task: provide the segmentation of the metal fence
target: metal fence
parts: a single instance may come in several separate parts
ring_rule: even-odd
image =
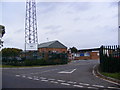
[[[120,45],[115,45],[111,46],[101,46],[100,51],[100,67],[103,72],[111,72],[109,73],[116,72],[120,72]]]

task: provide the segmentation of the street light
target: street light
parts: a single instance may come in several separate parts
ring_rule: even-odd
[[[0,26],[0,50],[3,45],[3,41],[1,40],[3,36],[5,33],[5,26],[1,25]]]

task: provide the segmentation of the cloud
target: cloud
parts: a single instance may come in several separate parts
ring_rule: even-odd
[[[60,29],[62,27],[60,25],[56,26],[51,26],[53,25],[45,27],[43,28],[45,29],[56,30]]]
[[[100,43],[105,43],[105,40],[101,39],[104,37],[109,40],[111,39],[105,37],[111,37],[107,35],[109,34],[108,33],[112,35],[111,32],[112,29],[111,28],[117,27],[117,21],[116,23],[117,17],[112,18],[114,17],[113,16],[117,14],[117,7],[113,8],[114,7],[110,7],[110,3],[89,3],[87,4],[91,4],[87,6],[91,8],[85,8],[85,10],[78,9],[77,6],[83,4],[82,6],[86,5],[82,3],[66,3],[66,6],[64,2],[64,5],[60,5],[62,6],[56,4],[57,9],[51,13],[50,12],[50,16],[46,17],[46,22],[45,19],[43,21],[46,23],[41,24],[41,28],[43,24],[44,24],[48,26],[49,24],[56,25],[61,25],[63,30],[61,32],[59,35],[60,36],[52,36],[53,39],[57,37],[58,38],[63,40],[61,41],[66,41],[68,44],[71,40],[71,42],[75,42],[73,43],[75,44],[71,43],[71,45],[76,45],[77,46],[79,40],[83,42],[79,44],[86,43],[88,46],[88,41],[90,41],[99,43],[99,45],[100,46]],[[97,38],[102,42],[97,42],[98,40],[95,38]],[[98,44],[91,44],[94,46],[98,45]],[[71,13],[67,13],[65,12],[71,11]],[[62,39],[62,37],[66,38],[66,40]],[[116,33],[112,33],[115,35],[118,34]],[[117,38],[114,35],[114,37],[113,39]],[[70,36],[72,38],[69,40]],[[68,46],[70,46],[69,44]],[[69,8],[70,7],[72,8]],[[72,12],[73,11],[75,12]],[[80,48],[80,45],[79,46]]]
[[[67,12],[66,13],[72,14],[73,13],[80,12],[84,12],[90,9],[91,9],[92,5],[91,6],[91,2],[85,2],[77,3],[79,2],[75,2],[71,3],[68,3]]]
[[[25,30],[22,29],[24,28],[20,28],[13,33],[17,34],[20,33],[18,34],[22,33],[23,34]]]
[[[105,2],[61,2],[57,3],[53,2],[41,2],[37,4],[37,13],[38,31],[39,43],[44,42],[48,39],[45,38],[49,38],[50,42],[52,40],[58,40],[65,44],[68,47],[76,46],[78,49],[96,47],[100,47],[102,44],[107,45],[113,44],[117,44],[118,37],[117,36],[117,28],[118,18],[117,13],[118,15],[118,10],[117,3]],[[24,48],[24,27],[25,13],[25,9],[24,4],[20,4],[19,7],[15,7],[20,3],[14,3],[12,7],[11,8],[11,4],[5,3],[7,7],[5,7],[4,12],[5,17],[4,18],[5,23],[7,32],[5,36],[8,36],[3,38],[8,38],[13,42],[11,42],[13,46],[17,46],[21,48]],[[10,45],[9,43],[6,43],[6,47]],[[12,16],[8,17],[8,14]],[[5,39],[5,43],[6,41],[8,39]],[[16,8],[15,10],[13,9]]]
[[[42,2],[38,2],[37,5],[37,12],[39,15],[39,12],[43,14],[49,13],[57,9],[55,7],[56,5],[56,3],[48,3]]]
[[[44,30],[46,30],[46,33],[44,34],[51,34],[49,35],[53,34],[57,34],[56,35],[60,33],[62,31],[62,27],[60,25],[56,26],[52,26],[54,25],[50,26],[44,27]]]

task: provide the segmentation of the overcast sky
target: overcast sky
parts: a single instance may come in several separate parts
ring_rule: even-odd
[[[49,41],[58,40],[69,48],[74,46],[78,49],[92,48],[99,47],[102,45],[114,45],[118,44],[118,3],[116,2],[38,2],[37,5],[37,15],[38,33],[38,37],[39,43],[41,43]],[[25,41],[24,39],[25,25],[25,2],[2,2],[0,5],[2,5],[2,14],[0,14],[0,17],[2,17],[2,21],[0,18],[0,24],[5,25],[6,29],[6,33],[3,38],[4,42],[4,47],[12,47],[24,49],[24,45]]]

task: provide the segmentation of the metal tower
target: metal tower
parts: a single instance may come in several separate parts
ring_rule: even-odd
[[[27,0],[26,3],[26,12],[25,25],[25,51],[26,49],[26,44],[38,44],[37,28],[36,12],[36,4],[35,0]]]

